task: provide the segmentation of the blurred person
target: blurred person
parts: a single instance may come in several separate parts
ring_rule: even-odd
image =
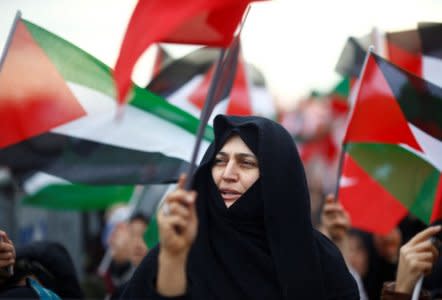
[[[9,238],[6,232],[0,230],[0,291],[4,284],[13,274],[13,266],[15,262],[16,255],[15,248],[12,241]]]
[[[144,213],[138,212],[131,216],[129,221],[130,247],[129,259],[132,265],[136,267],[141,263],[142,259],[146,256],[148,252],[148,248],[144,240],[144,234],[146,231],[149,224],[149,219]]]
[[[215,140],[209,148],[195,174],[192,191],[183,190],[185,177],[180,178],[177,189],[166,197],[165,203],[158,214],[160,244],[149,252],[136,271],[122,295],[123,299],[298,299],[359,299],[357,287],[335,245],[312,227],[310,216],[310,204],[304,171],[295,146],[289,134],[278,123],[258,117],[219,116],[214,119]]]
[[[334,242],[340,250],[343,255],[351,274],[355,279],[359,289],[360,299],[364,300],[368,299],[367,294],[362,279],[367,270],[367,255],[366,250],[361,240],[357,234],[351,230],[351,224],[349,214],[335,198],[332,194],[327,195],[321,215],[321,223],[319,227],[320,231]]]
[[[125,236],[124,239],[126,243],[121,247],[126,256],[126,259],[120,267],[125,267],[119,270],[125,272],[119,275],[118,282],[116,282],[115,274],[111,273],[118,271],[117,267],[114,261],[110,268],[111,276],[113,280],[113,287],[112,292],[107,296],[111,299],[118,299],[121,295],[125,287],[127,282],[133,274],[136,268],[141,262],[148,252],[148,248],[144,240],[144,234],[147,229],[149,222],[149,218],[144,214],[140,212],[135,212],[130,218],[127,225],[120,228],[119,234]]]
[[[382,292],[381,300],[410,299],[416,284],[422,275],[429,275],[439,257],[439,250],[440,242],[434,242],[439,240],[431,239],[436,235],[441,232],[442,227],[439,225],[436,226],[432,226],[418,233],[409,241],[400,248],[399,261],[396,278],[394,282],[385,283]],[[431,299],[429,291],[422,290],[419,299]]]
[[[28,244],[17,249],[16,258],[14,266],[14,273],[5,281],[0,294],[0,298],[9,299],[83,299],[84,296],[71,258],[65,247],[58,243],[46,241],[39,241]]]

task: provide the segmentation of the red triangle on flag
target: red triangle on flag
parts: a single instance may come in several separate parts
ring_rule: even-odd
[[[370,53],[367,63],[365,71],[362,77],[358,95],[354,107],[344,140],[345,143],[350,142],[370,142],[394,144],[405,144],[417,150],[422,151],[409,127],[400,107],[397,102],[390,87],[387,82],[374,57]]]
[[[439,182],[437,188],[435,197],[434,201],[434,205],[432,214],[430,220],[430,222],[433,222],[442,219],[442,175],[440,175],[439,178]]]
[[[352,159],[350,155],[346,153],[344,158],[342,175],[340,179],[339,200],[350,215],[352,226],[367,231],[382,234],[387,234],[399,223],[401,219],[407,215],[408,211],[405,207],[381,186]]]
[[[423,77],[422,70],[422,58],[420,54],[411,53],[404,49],[392,43],[387,42],[388,54],[389,61],[394,64],[401,68],[406,70],[411,73],[419,77]]]
[[[229,115],[252,115],[251,100],[248,81],[247,76],[245,63],[242,55],[239,55],[239,59],[238,63],[236,76],[233,85],[230,95],[226,113]]]
[[[250,94],[248,86],[248,81],[246,75],[245,64],[241,55],[240,54],[238,61],[237,69],[232,88],[228,97],[229,101],[226,112],[226,114],[233,115],[251,115],[252,111]],[[201,110],[202,110],[214,72],[214,66],[212,66],[206,74],[201,82],[193,92],[189,96],[189,101]]]
[[[0,148],[19,142],[28,138],[45,132],[57,126],[78,118],[86,114],[86,113],[73,94],[58,71],[44,52],[35,41],[23,23],[19,21],[2,68],[0,72],[0,127],[2,131],[0,138]]]

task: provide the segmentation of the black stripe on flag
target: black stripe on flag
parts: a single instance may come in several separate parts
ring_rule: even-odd
[[[176,182],[180,174],[188,169],[189,163],[178,158],[170,157],[158,152],[145,152],[91,141],[55,133],[46,133],[0,150],[0,164],[9,167],[15,175],[24,180],[35,172],[40,171],[62,178],[73,183],[96,184],[158,184]]]

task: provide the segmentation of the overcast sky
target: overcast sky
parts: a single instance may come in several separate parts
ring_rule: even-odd
[[[417,21],[429,21],[442,22],[442,0],[373,0],[369,1],[355,0],[308,0],[304,1],[288,0],[276,0],[253,4],[242,33],[243,48],[245,59],[254,64],[264,73],[270,89],[283,107],[292,107],[295,100],[309,93],[312,88],[324,91],[331,88],[339,78],[334,68],[345,41],[350,35],[357,36],[367,34],[375,27],[384,31],[400,30],[415,28]],[[2,49],[17,8],[21,10],[23,17],[59,35],[93,55],[110,66],[114,66],[122,38],[132,11],[136,4],[136,0],[0,0],[0,45]],[[146,84],[148,69],[155,50],[151,50],[142,58],[133,75],[135,82],[142,85]],[[190,49],[174,46],[168,48],[176,57],[183,54]]]

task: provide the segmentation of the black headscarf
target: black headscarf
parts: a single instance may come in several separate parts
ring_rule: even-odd
[[[308,191],[304,172],[300,159],[290,135],[279,124],[264,118],[256,117],[217,116],[214,121],[215,140],[207,151],[196,173],[193,187],[198,193],[198,198],[196,203],[199,223],[198,234],[189,255],[188,272],[192,299],[358,299],[357,286],[349,273],[339,252],[333,244],[313,229],[310,218],[310,208]],[[214,182],[211,173],[214,158],[229,137],[237,134],[257,156],[261,176],[241,197],[227,209]],[[149,290],[155,286],[151,284],[155,279],[157,267],[156,249],[142,263],[129,284],[123,298],[141,298],[148,295],[153,296]]]

